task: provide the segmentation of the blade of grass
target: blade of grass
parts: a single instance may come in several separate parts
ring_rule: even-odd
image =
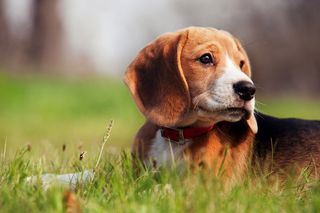
[[[4,143],[3,156],[2,154],[3,162],[5,161],[7,146],[7,138],[6,136]]]
[[[107,128],[107,130],[103,138],[103,139],[100,150],[97,161],[96,160],[95,169],[94,167],[95,171],[98,166],[100,162],[101,158],[104,148],[104,147],[110,136],[111,131],[113,126],[114,121],[112,120],[111,119]]]

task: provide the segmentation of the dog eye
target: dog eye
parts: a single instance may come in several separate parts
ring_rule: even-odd
[[[244,59],[243,61],[242,59],[239,64],[240,69],[242,69],[245,63]]]
[[[199,59],[199,61],[203,64],[213,64],[213,59],[211,55],[212,54],[207,53],[205,54],[203,54]]]

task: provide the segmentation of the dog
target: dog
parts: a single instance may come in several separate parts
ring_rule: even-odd
[[[138,108],[146,118],[146,123],[141,127],[136,136],[132,148],[132,153],[148,166],[159,167],[176,163],[181,163],[202,168],[206,168],[216,175],[220,173],[225,177],[235,180],[242,177],[255,162],[262,164],[271,159],[275,170],[281,170],[296,165],[300,168],[312,165],[316,168],[320,162],[320,121],[310,121],[295,119],[278,119],[255,111],[255,95],[256,89],[251,77],[251,69],[249,59],[240,41],[228,32],[212,28],[190,27],[175,32],[163,34],[142,49],[127,69],[124,79]]]

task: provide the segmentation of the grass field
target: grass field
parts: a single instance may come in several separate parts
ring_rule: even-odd
[[[256,178],[254,174],[249,174],[245,182],[226,192],[222,188],[221,182],[213,177],[208,177],[201,174],[194,175],[187,171],[178,175],[175,170],[153,171],[146,171],[138,177],[132,173],[128,151],[134,134],[142,123],[144,119],[137,110],[127,90],[119,80],[93,77],[83,78],[69,78],[38,76],[17,76],[0,74],[0,212],[64,212],[63,195],[66,189],[62,187],[54,187],[45,192],[39,185],[31,186],[25,184],[25,177],[45,173],[63,173],[81,171],[86,168],[94,168],[99,154],[102,139],[110,120],[114,120],[111,135],[104,150],[101,161],[96,170],[94,180],[88,184],[78,186],[75,194],[82,209],[86,212],[191,212],[291,212],[318,212],[320,208],[320,184],[303,175],[299,178],[282,185],[276,181],[270,183],[263,177]],[[282,117],[300,117],[310,119],[320,119],[320,100],[289,97],[281,99],[258,98],[257,108],[266,113]],[[84,158],[79,161],[79,154],[85,152]]]

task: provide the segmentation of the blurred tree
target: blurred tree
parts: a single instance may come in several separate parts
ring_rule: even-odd
[[[44,68],[50,68],[52,69],[60,67],[62,62],[62,27],[59,16],[58,9],[59,0],[33,0],[31,17],[32,19],[32,29],[30,35],[29,35],[27,52],[28,60],[27,64],[38,66]]]
[[[10,35],[6,17],[5,15],[4,0],[0,0],[0,63],[3,67],[3,65],[8,63],[8,61],[7,61],[9,57],[11,49],[10,46]]]
[[[262,15],[258,8],[254,8],[248,17],[246,29],[252,32],[248,35],[255,43],[246,47],[248,51],[253,65],[255,81],[259,84],[263,91],[273,91],[278,94],[293,91],[303,94],[315,95],[319,95],[320,83],[320,61],[317,59],[320,54],[320,42],[319,37],[320,31],[319,14],[318,9],[320,6],[320,2],[316,0],[311,0],[307,3],[304,1],[295,1],[281,9],[273,12],[272,16],[268,17]]]
[[[300,1],[299,4],[294,4],[294,6],[289,8],[288,18],[290,21],[291,27],[295,30],[291,33],[292,35],[292,46],[298,44],[297,50],[300,54],[297,61],[300,65],[295,71],[296,82],[300,82],[301,78],[299,74],[301,74],[301,71],[308,73],[307,82],[304,83],[303,88],[305,91],[308,87],[314,90],[315,94],[319,94],[320,88],[320,63],[319,59],[320,51],[320,39],[319,41],[320,29],[319,15],[320,1],[318,0],[308,0],[308,2]]]

